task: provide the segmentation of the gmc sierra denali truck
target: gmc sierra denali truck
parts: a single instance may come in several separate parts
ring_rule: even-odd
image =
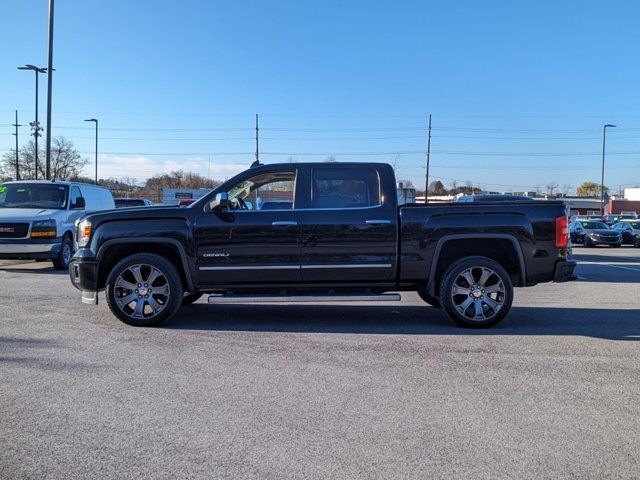
[[[71,282],[81,291],[83,303],[97,304],[99,292],[105,290],[108,307],[119,320],[134,326],[155,326],[173,316],[182,305],[188,305],[207,293],[209,303],[384,301],[399,300],[402,291],[416,291],[427,304],[442,308],[451,319],[466,327],[490,327],[505,317],[511,308],[515,287],[527,287],[543,282],[572,280],[575,263],[568,259],[567,214],[562,201],[479,202],[429,205],[409,204],[398,206],[393,168],[383,163],[289,163],[252,166],[185,208],[121,209],[85,215],[77,224],[77,251],[70,264]]]

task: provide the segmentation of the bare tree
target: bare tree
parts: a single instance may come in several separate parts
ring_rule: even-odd
[[[564,184],[562,188],[562,191],[565,196],[568,195],[571,189],[571,185],[567,184]]]
[[[324,161],[328,163],[333,163],[337,162],[336,156],[334,155],[328,155]]]
[[[75,148],[72,142],[63,137],[57,137],[52,139],[51,159],[51,174],[53,179],[73,179],[81,177],[84,169],[88,162],[80,154]],[[35,145],[32,139],[28,143],[20,147],[18,154],[18,163],[21,179],[29,180],[36,178],[35,151]],[[14,178],[16,167],[15,150],[4,153],[0,159],[0,176],[5,176]],[[39,160],[37,168],[38,174],[38,178],[43,179],[45,176],[45,149],[39,151]]]
[[[447,191],[447,190],[444,185],[440,180],[435,180],[429,184],[429,190],[431,194],[436,195],[446,195]]]
[[[555,190],[558,188],[558,185],[555,181],[551,181],[550,183],[546,185],[547,192],[549,195],[553,195]]]
[[[390,162],[391,165],[394,171],[394,173],[396,176],[397,178],[398,174],[398,170],[400,161],[400,155],[398,154],[396,154]]]

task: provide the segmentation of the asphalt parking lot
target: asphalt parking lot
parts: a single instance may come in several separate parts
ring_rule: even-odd
[[[54,272],[45,262],[0,265],[0,478],[381,478],[639,478],[640,467],[640,249],[577,248],[579,281],[518,290],[511,316],[492,330],[470,331],[454,327],[439,310],[422,303],[416,295],[405,294],[403,302],[381,305],[209,306],[202,300],[159,329],[136,329],[117,322],[103,302],[97,307],[83,305],[64,273]]]

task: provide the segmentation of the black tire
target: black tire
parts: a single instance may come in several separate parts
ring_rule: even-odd
[[[616,248],[620,248],[621,246],[621,244],[614,244],[612,245],[611,246],[611,247]]]
[[[422,300],[433,307],[437,308],[441,307],[439,298],[434,296],[430,295],[427,289],[422,289],[417,291],[417,293]]]
[[[73,255],[73,244],[72,239],[68,236],[64,236],[62,242],[60,251],[57,257],[53,258],[53,265],[55,270],[67,270],[70,262]]]
[[[583,247],[589,248],[593,246],[591,242],[591,241],[586,238],[584,238],[583,243]]]
[[[499,263],[486,257],[474,256],[464,258],[451,265],[445,272],[442,278],[440,290],[440,300],[442,307],[449,317],[462,326],[470,328],[485,328],[493,326],[502,320],[510,311],[513,300],[513,287],[509,274]],[[464,278],[469,272],[474,283],[470,285],[464,285],[470,283]],[[480,308],[482,317],[478,318],[477,308]],[[486,278],[482,279],[487,271],[491,271]],[[485,294],[485,289],[496,290]],[[454,294],[454,285],[460,293]]]
[[[182,299],[182,306],[188,306],[192,304],[202,297],[203,293],[185,293]]]
[[[634,237],[633,242],[633,246],[636,248],[640,248],[640,236],[636,236],[638,237]]]
[[[183,290],[181,278],[174,264],[164,257],[154,254],[135,254],[125,258],[116,264],[109,273],[106,282],[106,295],[107,303],[112,313],[120,320],[128,325],[146,327],[158,325],[170,318],[175,314],[182,304]],[[157,272],[161,273],[154,278],[150,279]],[[128,284],[133,288],[125,288]],[[144,282],[151,279],[151,283]],[[130,297],[130,302],[125,304]]]

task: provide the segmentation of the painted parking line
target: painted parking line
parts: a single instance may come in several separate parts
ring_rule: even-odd
[[[633,265],[639,265],[637,268],[625,266],[609,264],[605,263],[595,262],[584,261],[580,261],[579,260],[578,265],[598,265],[605,266],[613,268],[616,268],[640,272],[640,267],[640,263],[633,263]]]

